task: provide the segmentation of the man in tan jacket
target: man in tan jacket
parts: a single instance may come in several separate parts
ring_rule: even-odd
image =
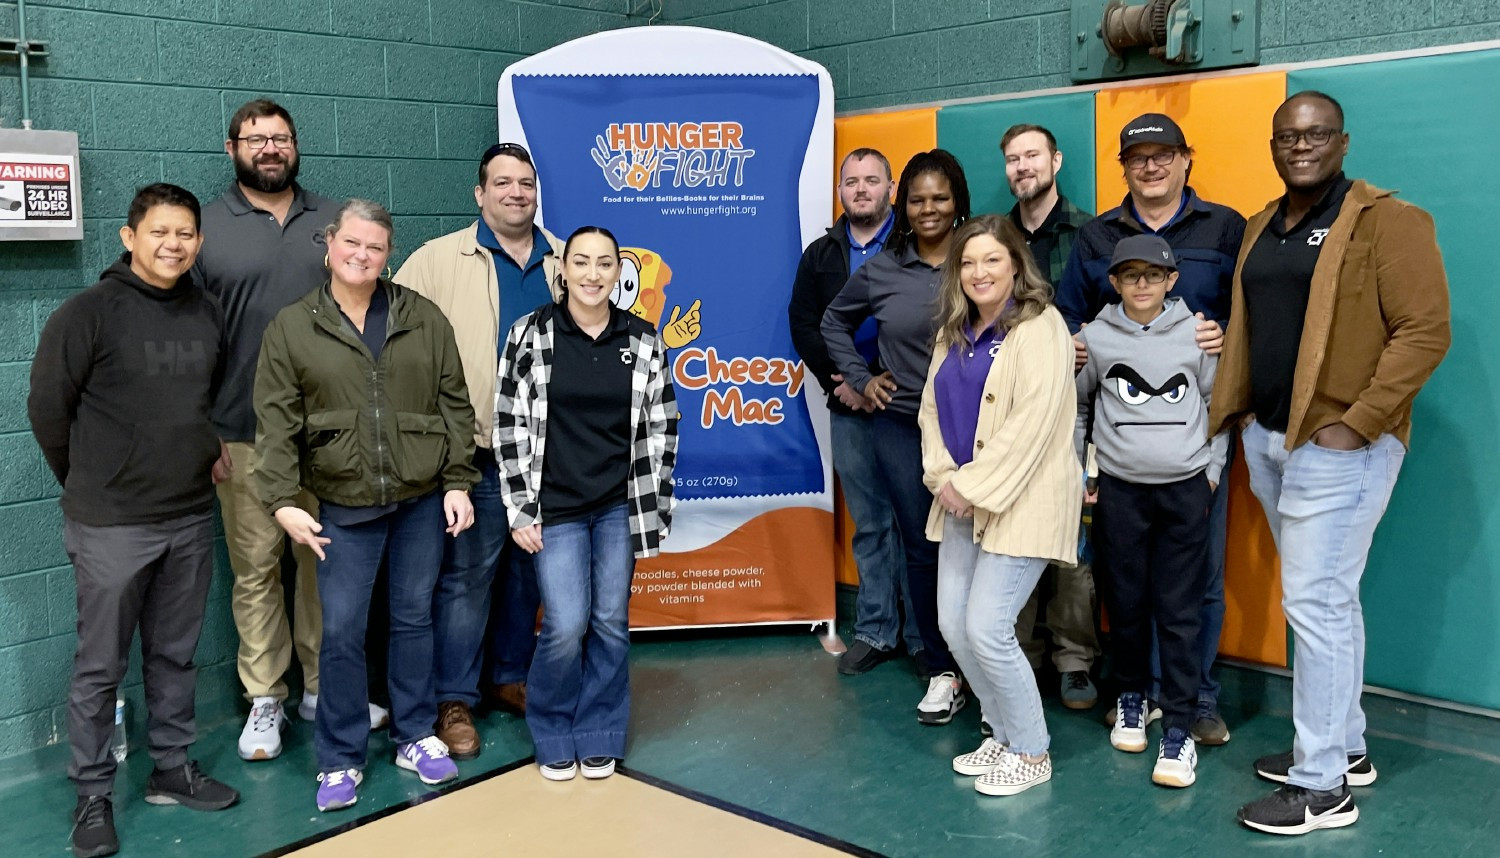
[[[524,715],[526,674],[535,648],[534,627],[540,600],[530,556],[511,546],[496,460],[491,445],[498,356],[511,323],[556,297],[562,243],[535,223],[539,180],[530,154],[520,145],[503,143],[489,147],[480,159],[474,194],[480,217],[470,226],[428,242],[414,252],[396,274],[395,281],[436,302],[454,329],[476,419],[474,464],[482,476],[470,495],[475,508],[475,525],[448,544],[434,599],[435,686],[438,700],[437,734],[457,760],[477,757],[481,746],[471,712],[480,699],[480,680],[487,626],[493,626],[491,649],[492,672],[485,696],[491,704]],[[491,624],[491,587],[498,599]],[[508,572],[496,582],[497,568]]]
[[[1275,112],[1270,150],[1287,192],[1249,221],[1233,283],[1233,311],[1211,406],[1211,432],[1232,424],[1239,426],[1253,490],[1265,511],[1282,558],[1283,609],[1295,636],[1293,694],[1294,748],[1255,761],[1259,776],[1285,785],[1239,810],[1237,818],[1251,829],[1293,835],[1351,825],[1359,815],[1348,787],[1370,785],[1377,775],[1366,754],[1365,719],[1360,704],[1365,638],[1358,590],[1376,525],[1385,511],[1410,439],[1412,400],[1440,362],[1450,343],[1449,293],[1432,219],[1426,212],[1360,180],[1347,180],[1341,169],[1349,143],[1341,105],[1327,94],[1307,90],[1291,97]]]

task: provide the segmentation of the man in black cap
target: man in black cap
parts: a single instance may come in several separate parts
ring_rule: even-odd
[[[1216,355],[1223,345],[1223,327],[1229,315],[1231,283],[1246,220],[1230,208],[1202,200],[1188,184],[1194,153],[1176,122],[1163,114],[1148,113],[1133,119],[1121,129],[1119,157],[1130,192],[1119,206],[1101,214],[1080,229],[1056,294],[1056,305],[1075,334],[1108,304],[1120,300],[1107,278],[1115,243],[1131,235],[1156,234],[1167,241],[1178,261],[1178,278],[1173,294],[1202,319],[1196,335],[1201,349]],[[1211,674],[1224,618],[1223,575],[1228,480],[1214,491],[1209,524],[1208,583],[1201,624],[1202,677],[1192,735],[1199,744],[1218,745],[1229,741],[1229,732],[1217,709],[1218,685]],[[1085,358],[1083,343],[1074,341],[1080,366]],[[1095,562],[1107,564],[1109,558],[1100,556]],[[1226,470],[1234,456],[1231,448]],[[1151,717],[1161,711],[1150,707]]]

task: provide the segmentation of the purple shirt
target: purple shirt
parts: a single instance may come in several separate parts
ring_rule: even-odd
[[[934,394],[942,438],[952,459],[960,468],[973,459],[976,430],[985,382],[1006,334],[991,325],[974,340],[971,329],[965,326],[965,342],[954,343],[934,379]]]

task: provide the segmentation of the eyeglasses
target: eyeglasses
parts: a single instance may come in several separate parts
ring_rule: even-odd
[[[1117,276],[1123,285],[1132,286],[1138,285],[1142,280],[1151,285],[1160,285],[1168,279],[1169,272],[1158,268],[1150,268],[1143,270],[1135,270],[1123,272]]]
[[[1177,150],[1170,149],[1149,155],[1134,155],[1120,158],[1121,162],[1131,171],[1140,171],[1144,169],[1148,161],[1158,167],[1165,167],[1173,163],[1178,154]]]
[[[243,143],[251,150],[261,150],[270,142],[274,143],[278,149],[289,149],[295,144],[295,137],[289,134],[263,135],[258,134],[234,138]]]
[[[1325,145],[1336,135],[1341,133],[1342,129],[1316,127],[1302,130],[1289,129],[1275,132],[1272,136],[1272,141],[1278,148],[1291,149],[1296,145],[1299,139],[1305,140],[1310,147],[1316,148]]]

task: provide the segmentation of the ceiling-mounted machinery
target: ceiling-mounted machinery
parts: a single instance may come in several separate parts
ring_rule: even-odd
[[[1074,0],[1072,7],[1073,41],[1073,80],[1082,82],[1256,64],[1258,57],[1259,0],[1085,0]]]

